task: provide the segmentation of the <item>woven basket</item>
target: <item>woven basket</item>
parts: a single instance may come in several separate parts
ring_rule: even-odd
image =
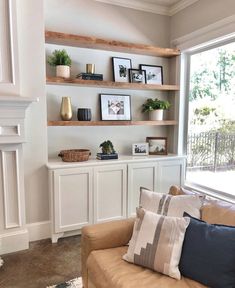
[[[89,157],[91,154],[90,150],[86,149],[73,149],[69,150],[63,150],[57,155],[62,158],[62,161],[67,162],[79,162],[86,161],[90,158]]]

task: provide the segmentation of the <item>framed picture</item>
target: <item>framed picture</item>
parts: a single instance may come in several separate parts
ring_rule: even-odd
[[[146,72],[145,70],[133,69],[129,69],[129,78],[131,83],[141,83],[145,84],[146,82]]]
[[[102,120],[131,120],[130,97],[130,95],[126,95],[108,94],[100,94],[101,117]]]
[[[149,151],[149,144],[147,143],[135,143],[137,144],[132,144],[132,155],[139,156],[144,155],[148,155]]]
[[[154,84],[163,85],[163,70],[162,66],[150,65],[140,64],[140,69],[142,70],[146,70],[146,83],[149,84]]]
[[[147,137],[145,141],[149,143],[149,154],[152,155],[167,155],[167,138],[165,137]]]
[[[129,82],[129,75],[128,70],[132,68],[132,64],[131,59],[126,58],[112,57],[113,67],[113,73],[114,81],[117,82]]]

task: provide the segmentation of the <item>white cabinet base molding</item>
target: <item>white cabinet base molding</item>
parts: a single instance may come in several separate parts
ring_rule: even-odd
[[[82,227],[89,224],[106,222],[111,220],[124,219],[133,215],[138,205],[140,185],[157,192],[168,193],[170,185],[183,185],[183,178],[185,163],[185,157],[173,156],[144,156],[138,157],[124,156],[116,160],[109,160],[105,161],[95,160],[90,160],[86,162],[66,163],[59,160],[49,162],[48,166],[49,172],[49,180],[51,220],[51,238],[53,243],[57,242],[59,238],[70,235],[79,234]]]

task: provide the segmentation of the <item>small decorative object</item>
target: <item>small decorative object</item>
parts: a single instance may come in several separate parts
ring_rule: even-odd
[[[70,67],[72,62],[71,59],[67,53],[66,50],[62,49],[64,50],[55,50],[52,54],[52,55],[48,57],[48,64],[52,66],[56,66],[56,76],[58,77],[69,78],[70,76]]]
[[[102,142],[99,147],[102,149],[102,153],[97,153],[97,159],[102,160],[118,159],[118,154],[117,154],[111,141],[109,140],[105,140],[107,141]]]
[[[113,69],[113,73],[114,81],[117,82],[129,82],[129,76],[128,69],[130,69],[132,68],[132,64],[131,59],[126,58],[112,57]]]
[[[144,155],[148,155],[149,151],[149,144],[147,143],[135,143],[137,144],[133,144],[132,147],[132,155],[139,156]]]
[[[57,155],[62,158],[62,161],[67,162],[77,162],[88,161],[89,157],[91,154],[90,150],[86,149],[72,149],[68,150],[63,150]]]
[[[97,74],[85,73],[81,73],[77,75],[76,78],[84,80],[91,80],[102,81],[103,79],[103,74]]]
[[[149,154],[152,155],[167,155],[167,138],[165,137],[147,137],[145,141],[149,143]]]
[[[130,99],[130,95],[126,95],[108,94],[100,94],[101,112],[101,119],[104,120],[131,120]]]
[[[94,74],[95,72],[95,64],[86,64],[86,73],[90,74]]]
[[[163,85],[163,70],[162,66],[150,65],[140,64],[140,69],[142,70],[146,70],[146,83],[148,84],[152,84]]]
[[[89,108],[78,108],[77,113],[77,119],[80,121],[91,121],[91,109]]]
[[[62,97],[61,107],[60,111],[60,115],[62,119],[62,120],[67,121],[71,120],[72,118],[72,113],[71,98],[69,97]]]
[[[149,112],[149,120],[153,121],[158,120],[163,120],[163,110],[169,109],[170,105],[171,104],[167,101],[157,99],[159,98],[153,99],[149,98],[142,106],[143,107],[142,112]]]
[[[145,70],[133,69],[129,69],[129,78],[131,83],[140,83],[145,84],[146,82],[146,72]]]

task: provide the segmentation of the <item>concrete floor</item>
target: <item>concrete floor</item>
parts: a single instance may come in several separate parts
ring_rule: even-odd
[[[57,284],[81,276],[81,266],[80,262],[81,258],[80,247],[80,235],[61,239],[60,238],[57,244],[52,244],[49,239],[30,243],[30,249],[14,253],[4,255],[0,256],[4,259],[4,264],[0,269],[0,288],[44,288],[50,285]]]

